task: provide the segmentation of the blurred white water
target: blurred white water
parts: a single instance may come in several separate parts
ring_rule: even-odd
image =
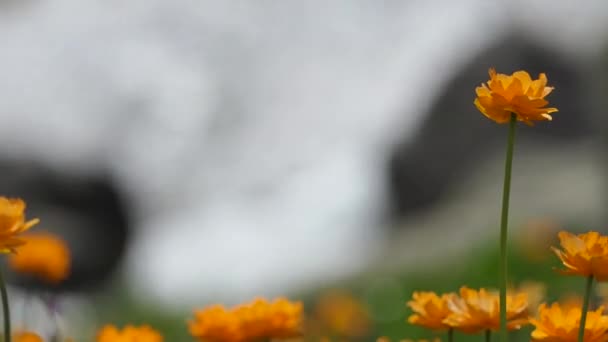
[[[597,10],[606,6],[598,0],[588,9],[595,20],[578,20],[559,35],[546,29],[547,23],[555,25],[573,11],[566,5],[546,7],[546,1],[533,1],[537,16],[521,15],[514,22],[511,14],[526,12],[505,2],[468,1],[389,1],[385,2],[317,1],[231,2],[223,1],[40,1],[8,2],[0,15],[0,153],[43,160],[54,167],[82,172],[109,172],[117,176],[133,201],[137,232],[125,271],[130,284],[143,296],[152,295],[163,303],[184,304],[211,296],[238,300],[256,294],[275,294],[360,270],[381,240],[381,230],[376,227],[384,206],[383,163],[389,146],[410,133],[431,102],[438,85],[452,75],[453,70],[513,25],[546,28],[537,32],[556,39],[586,35],[592,26],[606,20]]]

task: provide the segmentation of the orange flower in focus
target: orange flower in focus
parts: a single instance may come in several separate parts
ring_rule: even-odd
[[[587,233],[576,235],[563,231],[558,234],[563,251],[553,247],[551,248],[561,260],[566,269],[560,271],[564,274],[586,276],[584,277],[593,276],[599,281],[604,281],[608,280],[608,236],[601,235],[597,232],[592,231]]]
[[[43,342],[43,339],[38,335],[32,332],[24,331],[13,334],[13,341],[16,342]]]
[[[444,323],[452,327],[465,333],[477,333],[486,330],[499,331],[499,297],[497,293],[489,292],[482,288],[478,291],[463,286],[460,290],[460,297],[453,296],[448,302],[449,307],[452,312],[445,320]],[[513,295],[508,293],[507,300],[507,328],[510,330],[517,330],[527,323],[528,313],[528,307],[527,294],[520,292]]]
[[[581,307],[567,306],[569,307],[562,307],[557,303],[553,303],[550,308],[545,304],[541,304],[539,308],[539,315],[537,319],[531,318],[529,322],[537,328],[531,332],[532,341],[553,342],[577,342],[581,315]],[[594,311],[588,311],[585,325],[584,342],[604,342],[608,341],[608,336],[606,333],[608,330],[608,316],[602,315],[604,308],[600,307]]]
[[[57,284],[66,279],[69,274],[71,263],[69,250],[65,242],[59,237],[49,233],[26,234],[21,238],[26,244],[19,248],[18,253],[12,254],[9,258],[9,265],[13,270],[17,272],[34,276],[46,282],[53,284]]]
[[[474,102],[476,106],[485,116],[498,123],[509,123],[512,113],[516,115],[518,121],[522,121],[529,125],[533,125],[533,121],[549,121],[553,119],[550,113],[557,112],[557,108],[548,108],[544,107],[549,103],[544,99],[555,88],[546,86],[547,80],[545,73],[540,73],[538,79],[532,80],[529,74],[525,71],[517,71],[510,75],[497,73],[492,67],[489,71],[490,80],[476,89],[477,96]]]
[[[14,253],[18,247],[25,243],[22,239],[18,238],[19,235],[38,223],[39,219],[33,219],[25,222],[25,213],[26,205],[23,200],[3,197],[0,197],[0,253]]]
[[[317,303],[315,310],[317,319],[334,334],[347,337],[361,337],[366,335],[370,327],[370,318],[366,309],[361,302],[360,302],[349,293],[341,291],[332,291],[324,294]]]
[[[450,326],[443,321],[452,313],[448,305],[449,300],[456,295],[452,293],[446,294],[439,296],[433,292],[414,292],[412,300],[407,302],[407,305],[415,312],[408,318],[408,322],[412,324],[422,326],[431,329],[436,329],[438,330],[451,328]]]
[[[214,305],[201,310],[195,311],[195,320],[188,322],[189,331],[192,336],[202,341],[233,342],[240,341],[239,321],[234,313],[219,305]]]
[[[283,297],[270,302],[263,299],[256,299],[250,303],[240,305],[230,310],[226,310],[223,306],[215,305],[195,312],[195,320],[188,323],[190,334],[201,341],[228,342],[240,342],[279,338],[288,338],[300,336],[303,317],[303,307],[301,302],[291,302]]]
[[[240,326],[241,336],[244,341],[252,341],[264,339],[297,337],[302,334],[302,327],[303,306],[301,302],[291,302],[284,298],[278,298],[272,302],[259,298],[250,303],[239,306],[234,311],[239,320]]]
[[[101,329],[98,333],[96,341],[99,342],[162,342],[163,338],[157,331],[147,325],[143,325],[138,327],[130,325],[125,326],[122,330],[117,329],[114,325],[107,325]]]

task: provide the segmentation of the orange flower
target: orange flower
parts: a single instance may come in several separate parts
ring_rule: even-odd
[[[18,238],[19,234],[23,233],[39,222],[39,219],[33,219],[25,222],[25,213],[26,205],[23,200],[3,197],[0,197],[0,253],[14,253],[18,247],[25,243],[23,240]]]
[[[544,73],[539,74],[539,78],[533,81],[527,71],[518,71],[510,75],[496,73],[495,69],[491,68],[489,71],[490,80],[476,89],[477,96],[474,102],[476,106],[485,116],[498,123],[508,123],[513,112],[516,116],[518,121],[522,121],[529,125],[533,125],[533,121],[549,121],[553,119],[550,113],[557,112],[557,108],[543,108],[549,103],[544,99],[553,89],[553,87],[546,87],[547,79]]]
[[[450,293],[439,296],[433,292],[413,292],[413,300],[407,302],[407,305],[415,312],[408,319],[409,323],[425,327],[431,329],[438,329],[438,330],[451,328],[450,326],[443,321],[452,313],[448,305],[448,301],[456,294]]]
[[[550,308],[545,304],[540,304],[538,319],[531,318],[530,323],[535,326],[535,330],[531,332],[532,341],[553,342],[577,342],[581,315],[581,308],[572,306],[562,307],[557,303],[553,303]],[[604,342],[608,341],[608,336],[606,333],[608,330],[608,316],[602,315],[604,308],[600,307],[594,311],[588,311],[585,325],[584,342]]]
[[[284,298],[280,298],[268,303],[265,299],[256,299],[250,303],[240,305],[230,310],[218,305],[212,306],[195,312],[195,320],[189,322],[189,330],[191,335],[201,341],[228,342],[241,342],[277,338],[287,338],[300,336],[303,312],[302,302],[291,302]]]
[[[22,239],[26,244],[20,248],[18,253],[12,254],[9,258],[9,265],[14,271],[34,276],[46,282],[53,284],[57,284],[66,279],[69,274],[71,262],[69,249],[63,240],[57,236],[49,233],[37,233],[33,234],[24,235]]]
[[[603,236],[596,232],[591,231],[587,233],[576,235],[563,231],[558,234],[563,251],[553,247],[551,248],[561,260],[566,269],[560,271],[564,274],[586,276],[584,277],[593,276],[599,281],[604,281],[608,280],[608,236]]]
[[[43,342],[43,340],[40,336],[35,333],[27,331],[24,331],[16,333],[13,336],[13,341],[16,342]]]
[[[333,334],[350,337],[362,337],[370,330],[370,319],[367,310],[363,304],[355,298],[350,293],[341,291],[332,291],[324,294],[317,303],[315,308],[316,316],[323,326],[327,327]]]
[[[460,297],[453,296],[448,302],[449,307],[452,312],[443,322],[452,327],[465,333],[475,333],[486,330],[499,331],[499,298],[497,293],[489,292],[482,288],[478,291],[463,286],[460,290]],[[527,294],[521,292],[514,295],[510,294],[507,297],[507,329],[512,330],[519,329],[527,323],[528,307]]]
[[[188,322],[189,331],[192,336],[202,341],[225,342],[235,342],[241,340],[239,328],[239,321],[236,315],[222,306],[218,305],[214,305],[201,310],[195,311],[195,320]]]
[[[272,302],[269,302],[264,299],[258,298],[251,303],[239,306],[234,311],[240,322],[241,337],[246,341],[252,341],[264,339],[281,338],[289,338],[301,335],[302,316],[303,312],[303,306],[301,302],[291,302],[284,298],[279,298]]]
[[[163,338],[157,331],[147,325],[143,325],[138,327],[130,325],[125,326],[122,330],[117,329],[114,325],[106,325],[98,332],[96,341],[99,342],[162,342]]]

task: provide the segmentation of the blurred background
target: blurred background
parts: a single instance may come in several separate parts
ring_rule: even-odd
[[[90,336],[90,328],[102,323],[148,323],[156,325],[170,341],[188,340],[185,323],[193,308],[219,302],[231,305],[257,296],[303,298],[315,331],[350,340],[372,341],[381,334],[394,338],[425,337],[425,331],[407,325],[405,303],[413,290],[453,291],[462,285],[495,287],[497,277],[497,243],[506,127],[484,118],[473,105],[474,88],[486,80],[489,66],[507,74],[525,68],[534,76],[544,71],[555,90],[548,101],[560,110],[552,122],[518,127],[512,193],[511,235],[514,283],[551,280],[550,299],[583,285],[559,278],[550,267],[557,265],[549,250],[557,230],[603,230],[606,222],[606,150],[608,146],[605,113],[608,72],[608,4],[600,0],[581,3],[547,1],[263,1],[78,1],[0,0],[0,193],[26,199],[29,215],[43,220],[38,228],[58,233],[68,242],[73,258],[72,274],[59,286],[41,291],[59,291],[65,303],[64,323],[74,336]],[[40,286],[13,278],[14,292]]]

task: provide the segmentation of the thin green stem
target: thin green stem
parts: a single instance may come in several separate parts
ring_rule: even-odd
[[[490,331],[489,329],[485,331],[485,342],[491,342],[491,329]]]
[[[500,282],[499,286],[500,290],[499,296],[500,310],[500,342],[507,342],[508,338],[507,333],[507,310],[506,306],[507,298],[507,235],[508,220],[511,178],[512,164],[516,124],[516,115],[512,112],[509,127],[505,164],[505,168],[503,190],[502,207],[500,233]]]
[[[2,273],[0,269],[0,292],[2,300],[3,313],[4,321],[4,342],[11,342],[12,337],[11,330],[11,325],[9,305],[6,284]]]
[[[453,328],[449,328],[447,334],[447,341],[449,342],[453,342],[454,330]]]
[[[593,282],[593,275],[590,275],[587,279],[584,297],[580,321],[578,337],[578,342],[583,342],[586,322],[587,313],[589,305],[590,296]]]

